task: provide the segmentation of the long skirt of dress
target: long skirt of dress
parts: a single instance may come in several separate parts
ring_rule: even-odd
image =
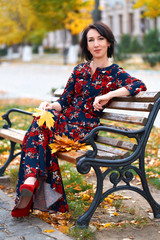
[[[74,140],[80,140],[89,132],[83,127],[71,124],[67,117],[60,113],[56,111],[52,110],[53,116],[55,121],[54,128],[48,129],[45,124],[41,127],[39,127],[38,122],[38,118],[34,118],[32,123],[23,140],[21,158],[18,179],[16,190],[17,196],[15,201],[16,205],[19,200],[20,194],[19,187],[24,183],[25,179],[32,176],[38,178],[40,183],[40,186],[38,191],[36,200],[34,204],[34,208],[44,211],[65,212],[69,210],[65,193],[64,189],[61,175],[56,154],[52,154],[50,149],[49,144],[53,142],[54,134],[62,136],[63,134]]]

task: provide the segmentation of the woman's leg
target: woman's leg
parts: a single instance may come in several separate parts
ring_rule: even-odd
[[[51,154],[50,148],[47,146],[52,142],[53,136],[53,132],[44,126],[40,128],[37,123],[37,119],[34,120],[25,137],[23,142],[22,149],[21,160],[20,164],[18,180],[17,185],[17,189],[16,187],[17,193],[16,204],[18,204],[20,199],[20,188],[23,184],[27,184],[31,185],[36,182],[37,178],[41,178],[50,184],[51,189],[54,189],[62,195],[59,201],[53,205],[50,209],[56,211],[60,211],[64,212],[68,210],[67,202],[64,190],[58,162],[55,154]],[[19,207],[23,208],[28,200],[23,198]]]

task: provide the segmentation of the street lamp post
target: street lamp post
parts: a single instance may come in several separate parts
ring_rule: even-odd
[[[101,19],[101,11],[99,9],[99,3],[100,1],[99,0],[95,0],[95,7],[92,13],[92,17],[94,22],[100,21]]]

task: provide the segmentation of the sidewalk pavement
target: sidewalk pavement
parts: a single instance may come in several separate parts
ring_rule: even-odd
[[[74,238],[72,238],[67,236],[57,230],[50,225],[40,219],[33,216],[32,217],[20,218],[12,218],[11,215],[11,211],[14,205],[14,200],[6,194],[1,190],[0,191],[0,240],[34,240],[32,239],[39,240],[70,240]],[[49,233],[47,233],[43,230],[49,230],[51,229],[56,231]],[[3,177],[0,177],[0,184],[3,184]]]

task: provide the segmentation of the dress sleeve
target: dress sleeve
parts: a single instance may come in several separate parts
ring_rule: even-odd
[[[130,93],[130,95],[134,96],[135,95],[139,93],[141,91],[146,91],[147,89],[145,84],[140,80],[131,76],[121,68],[118,68],[117,77],[116,75],[116,80],[117,88],[125,87]]]
[[[57,101],[61,106],[63,108],[61,109],[65,108],[71,104],[74,93],[74,89],[76,77],[75,72],[76,70],[74,69],[71,75],[68,80],[65,88],[61,96]]]

